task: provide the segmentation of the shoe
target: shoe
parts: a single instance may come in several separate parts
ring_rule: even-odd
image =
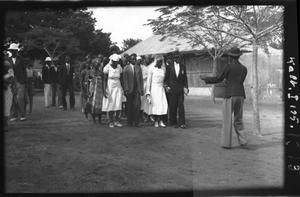
[[[178,125],[176,124],[172,126],[174,127],[172,128],[178,128]]]
[[[231,149],[231,147],[222,146],[223,149]]]
[[[165,128],[167,126],[162,122],[164,121],[160,121],[159,124],[159,126]]]
[[[66,108],[61,109],[64,111],[65,111],[68,109]]]
[[[245,143],[241,143],[240,146],[245,147],[249,144],[247,142]]]
[[[114,122],[113,124],[118,127],[123,127],[123,125],[118,122]]]
[[[10,121],[12,122],[18,120],[18,118],[11,118]]]
[[[109,127],[112,128],[114,128],[114,123],[109,123]]]
[[[133,125],[136,127],[141,127],[141,125],[137,124]]]
[[[60,109],[64,108],[62,107],[64,106],[59,106]]]
[[[26,119],[27,118],[23,117],[19,119],[22,121],[25,121]]]
[[[74,107],[69,108],[74,111],[75,110],[77,109]]]
[[[158,121],[155,121],[155,123],[154,127],[159,127]]]
[[[186,126],[185,125],[181,125],[180,128],[185,129],[186,129]]]
[[[46,106],[45,108],[50,108],[50,106]]]
[[[132,127],[134,125],[130,124],[127,124],[127,127]]]
[[[81,110],[82,113],[85,113],[85,109],[83,107]]]

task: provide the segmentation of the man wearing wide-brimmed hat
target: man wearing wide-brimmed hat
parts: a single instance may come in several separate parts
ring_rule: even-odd
[[[227,51],[228,60],[229,64],[225,65],[223,71],[215,77],[200,76],[207,84],[218,83],[226,79],[225,88],[225,97],[223,103],[223,107],[222,112],[223,116],[222,133],[222,141],[221,146],[224,148],[231,148],[232,142],[232,111],[234,114],[234,119],[233,123],[237,136],[239,144],[243,147],[247,145],[247,141],[244,130],[243,117],[243,104],[246,97],[243,83],[244,83],[247,73],[247,68],[239,62],[239,58],[242,54],[239,48],[233,47]]]
[[[19,117],[21,121],[22,121],[26,120],[25,103],[25,86],[27,82],[27,78],[26,67],[25,62],[23,57],[19,56],[18,51],[20,50],[19,48],[19,44],[14,43],[13,42],[7,50],[11,52],[12,56],[8,58],[8,60],[12,66],[14,71],[15,79],[12,85],[13,99],[12,110],[13,110],[10,121],[14,121],[18,119]]]

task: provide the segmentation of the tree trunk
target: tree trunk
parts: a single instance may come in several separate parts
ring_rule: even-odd
[[[213,67],[212,68],[213,76],[216,76],[217,70],[217,58],[215,57],[213,57]],[[214,92],[215,86],[213,83],[212,88],[212,95],[211,93],[212,98],[212,102],[215,103],[215,97]]]
[[[253,76],[252,78],[253,82],[252,80],[253,85],[252,89],[253,107],[253,112],[254,134],[260,137],[263,135],[261,135],[260,124],[259,108],[258,103],[258,71],[257,67],[258,59],[258,52],[256,39],[254,39],[253,44],[253,53],[252,72]]]

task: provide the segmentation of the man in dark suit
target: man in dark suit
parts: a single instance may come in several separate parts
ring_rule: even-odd
[[[133,126],[139,127],[140,112],[141,104],[141,96],[144,94],[143,89],[143,78],[141,66],[136,63],[136,54],[131,54],[130,57],[130,64],[126,64],[126,65],[123,70],[123,74],[124,92],[127,99],[127,125],[129,126]]]
[[[59,77],[61,85],[62,91],[62,96],[63,110],[66,110],[67,108],[66,95],[67,89],[69,92],[69,100],[70,108],[72,109],[76,109],[74,108],[75,104],[74,90],[73,86],[74,68],[72,64],[70,62],[70,58],[71,57],[67,56],[65,58],[65,64],[62,64],[61,67]]]
[[[169,111],[169,117],[170,125],[177,129],[179,123],[180,128],[186,129],[185,120],[184,98],[184,94],[186,94],[189,92],[188,85],[186,70],[186,68],[184,64],[180,63],[180,55],[179,51],[175,51],[172,56],[172,60],[170,61],[168,66],[166,68],[165,85],[168,90],[167,93],[168,93]],[[179,119],[177,123],[177,120],[177,112],[179,112]]]
[[[18,52],[19,48],[18,44],[12,43],[8,49],[11,53],[12,54],[10,58],[8,59],[13,68],[15,79],[12,85],[13,98],[12,109],[13,110],[12,117],[9,121],[16,121],[19,117],[21,121],[22,121],[26,120],[25,101],[25,86],[27,82],[27,75],[25,62],[23,57],[19,56]]]
[[[233,47],[227,52],[229,64],[225,65],[221,73],[214,77],[200,76],[200,78],[208,84],[218,83],[226,79],[225,88],[225,97],[223,102],[222,115],[223,113],[222,135],[222,139],[221,146],[224,148],[231,148],[232,140],[232,112],[234,112],[234,121],[233,125],[239,142],[241,146],[247,146],[247,141],[246,136],[244,131],[243,116],[243,104],[246,97],[243,83],[244,83],[247,73],[247,68],[240,63],[238,59],[242,54],[239,48]]]
[[[62,104],[61,97],[61,89],[59,80],[60,68],[59,64],[58,63],[59,60],[56,56],[53,60],[53,66],[50,67],[51,82],[52,92],[52,107],[55,107],[56,105],[56,96],[58,96],[58,100],[57,105],[59,108]]]

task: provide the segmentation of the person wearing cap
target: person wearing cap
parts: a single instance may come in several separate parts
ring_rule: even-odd
[[[19,50],[19,44],[14,43],[13,42],[7,50],[11,53],[11,57],[8,58],[8,60],[12,66],[14,73],[14,81],[12,84],[13,99],[12,108],[12,115],[10,121],[14,121],[18,120],[19,117],[21,121],[22,121],[26,120],[25,103],[25,87],[27,83],[27,78],[26,67],[24,58],[20,56],[18,52]]]
[[[166,71],[165,84],[168,89],[169,114],[170,127],[172,125],[175,129],[179,126],[184,129],[186,128],[185,123],[185,118],[184,99],[184,95],[188,93],[189,92],[188,85],[186,70],[186,69],[185,65],[180,62],[180,55],[179,51],[174,51],[170,59],[169,65],[166,67]],[[179,114],[179,118],[177,122],[177,114]]]
[[[44,85],[44,89],[45,107],[47,108],[51,107],[51,92],[52,94],[51,85],[52,81],[51,76],[50,69],[52,65],[52,59],[50,57],[46,57],[45,61],[45,65],[42,68],[42,80]]]
[[[62,89],[62,98],[63,110],[67,110],[67,103],[66,99],[67,89],[69,92],[69,101],[70,109],[75,110],[74,105],[75,107],[75,100],[73,84],[74,72],[74,67],[71,63],[70,55],[69,57],[68,54],[65,58],[65,63],[60,66],[60,72],[59,76]]]
[[[96,58],[92,61],[93,69],[94,69],[93,76],[90,87],[89,93],[91,96],[91,104],[92,104],[91,108],[91,112],[94,123],[95,125],[96,121],[96,116],[98,119],[98,121],[101,125],[102,114],[103,96],[106,96],[106,93],[104,87],[104,82],[103,84],[104,78],[103,69],[102,58],[98,58],[100,57]]]
[[[26,69],[27,75],[27,79],[26,94],[28,95],[29,105],[29,114],[33,113],[32,112],[33,102],[33,97],[35,94],[35,90],[34,83],[37,77],[37,73],[34,71],[33,67],[33,63],[30,61],[27,65]],[[26,107],[27,103],[25,103],[25,110],[26,112]]]
[[[227,51],[228,61],[229,63],[225,65],[222,71],[217,76],[213,77],[209,77],[202,75],[199,77],[206,82],[204,83],[211,84],[218,83],[226,79],[225,88],[225,97],[223,102],[222,111],[223,117],[222,130],[221,147],[230,149],[232,145],[232,113],[234,114],[233,123],[234,129],[237,135],[238,142],[243,147],[247,145],[247,141],[246,136],[244,131],[243,116],[243,105],[245,97],[244,82],[247,75],[247,68],[239,62],[239,57],[243,54],[238,47],[233,47]]]
[[[168,109],[168,105],[165,91],[164,86],[164,81],[166,70],[165,71],[164,59],[162,55],[155,55],[154,65],[149,68],[148,75],[146,93],[148,101],[150,105],[150,108],[149,113],[153,115],[154,117],[155,122],[154,127],[166,127],[166,126],[163,121],[163,117],[167,114]]]
[[[139,127],[140,114],[141,102],[141,97],[144,93],[143,86],[143,80],[141,67],[138,65],[137,60],[137,55],[134,53],[130,55],[130,64],[128,64],[124,67],[123,72],[124,93],[126,97],[127,105],[127,125],[130,126],[134,126]]]
[[[62,95],[61,88],[59,80],[59,75],[60,71],[59,60],[57,57],[54,57],[53,60],[53,66],[51,66],[50,71],[51,78],[52,96],[52,107],[56,107],[56,95],[57,97],[57,106],[61,108],[62,108]]]
[[[120,79],[122,76],[122,68],[119,63],[120,56],[116,54],[114,54],[110,56],[110,62],[105,66],[103,70],[104,76],[104,85],[107,95],[108,96],[103,98],[103,102],[102,111],[108,112],[109,118],[109,127],[112,128],[115,126],[120,127],[124,126],[119,122],[120,118],[120,115],[122,107],[122,88]]]
[[[4,131],[9,131],[8,127],[9,123],[10,112],[12,104],[13,95],[11,89],[11,84],[13,83],[14,79],[14,74],[13,70],[9,61],[4,61],[3,66],[3,95],[4,103],[3,101],[4,107],[4,114],[3,112],[4,120]]]

